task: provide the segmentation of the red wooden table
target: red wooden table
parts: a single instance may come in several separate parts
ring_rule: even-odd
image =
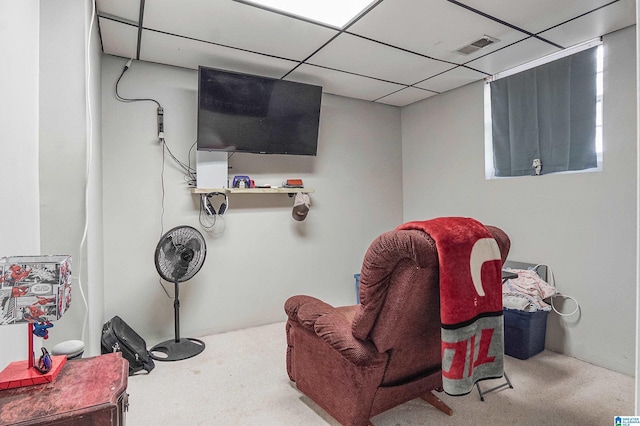
[[[94,357],[68,361],[53,382],[49,383],[11,389],[0,390],[0,425],[90,426],[104,426],[111,425],[124,426],[126,409],[128,405],[126,389],[128,376],[128,362],[117,352]]]

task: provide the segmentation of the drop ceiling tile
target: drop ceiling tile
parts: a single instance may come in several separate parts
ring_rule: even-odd
[[[520,42],[470,62],[466,65],[478,70],[492,75],[512,68],[561,50],[547,43],[538,40],[534,38],[528,38]]]
[[[461,0],[462,3],[524,29],[533,33],[537,33],[609,3],[612,0],[565,0],[561,1],[555,0],[518,1],[508,0]]]
[[[148,30],[144,30],[142,36],[140,59],[147,61],[168,64],[183,67],[197,69],[199,65],[239,72],[254,74],[275,78],[280,78],[296,66],[297,62],[225,47]]]
[[[311,54],[337,33],[336,30],[303,21],[230,0],[183,0],[174,2],[162,0],[146,0],[143,27],[149,28],[206,41],[294,60],[302,60]]]
[[[412,87],[408,87],[406,88],[379,99],[375,102],[401,107],[417,102],[436,95],[437,93]]]
[[[333,94],[371,101],[401,89],[405,86],[333,70],[305,64],[299,67],[286,77],[286,80],[290,80],[310,84],[318,85],[323,87],[323,92]]]
[[[519,31],[462,7],[451,0],[383,0],[341,35],[337,30],[278,14],[231,0],[145,0],[144,27],[140,59],[194,69],[201,65],[279,78],[285,75],[301,61],[320,49],[308,62],[321,66],[305,64],[296,69],[288,78],[322,85],[328,93],[398,105],[424,95],[423,89],[443,92],[493,74],[557,51],[553,46],[527,36]],[[535,0],[457,0],[508,22],[534,32],[546,30],[540,35],[564,47],[635,24],[635,0]],[[137,24],[141,0],[97,0],[100,30],[105,53],[125,57],[135,57],[137,49]],[[497,38],[498,42],[469,55],[458,54],[456,50],[485,35]],[[583,16],[585,12],[606,5]],[[176,38],[172,32],[186,37]]]
[[[384,1],[349,28],[349,32],[380,41],[431,57],[459,64],[463,63],[505,46],[524,37],[522,33],[472,12],[445,0],[428,1],[406,0]],[[470,55],[463,55],[454,51],[481,38],[484,34],[498,39],[498,42]]]
[[[139,21],[140,1],[124,0],[96,0],[96,7],[99,12],[128,20],[136,23]]]
[[[105,18],[98,18],[98,23],[100,27],[103,49],[104,53],[127,58],[135,58],[137,51],[137,44],[138,32],[137,27]]]
[[[636,17],[635,2],[632,0],[620,0],[620,1],[557,27],[539,34],[543,37],[558,43],[566,47],[569,47],[583,42],[635,24],[635,15]]]
[[[409,85],[450,68],[451,64],[433,60],[425,57],[394,48],[359,37],[348,34],[341,34],[318,53],[311,57],[308,62],[312,64],[377,78],[393,82]]]
[[[470,83],[484,79],[487,75],[477,71],[464,67],[457,67],[428,79],[415,85],[417,87],[441,93]]]

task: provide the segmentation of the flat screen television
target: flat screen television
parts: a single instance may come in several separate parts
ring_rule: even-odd
[[[318,86],[227,71],[200,66],[198,74],[199,83],[198,88],[197,150],[256,153],[265,154],[316,155],[322,88]]]

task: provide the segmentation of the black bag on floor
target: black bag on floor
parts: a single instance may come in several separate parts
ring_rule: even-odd
[[[150,372],[155,366],[154,362],[149,353],[144,339],[139,335],[123,320],[119,316],[115,316],[103,325],[101,340],[101,354],[116,352],[121,352],[123,357],[129,362],[129,375],[132,375],[139,371],[144,370]]]

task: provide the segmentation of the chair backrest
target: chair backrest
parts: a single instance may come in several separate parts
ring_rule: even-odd
[[[360,296],[361,304],[352,322],[352,331],[355,338],[371,340],[379,352],[393,351],[384,381],[388,384],[441,367],[439,278],[438,254],[434,240],[425,232],[417,230],[394,230],[381,235],[374,240],[365,254],[360,277]],[[494,227],[487,227],[497,241],[504,263],[510,247],[509,239],[503,231]]]

